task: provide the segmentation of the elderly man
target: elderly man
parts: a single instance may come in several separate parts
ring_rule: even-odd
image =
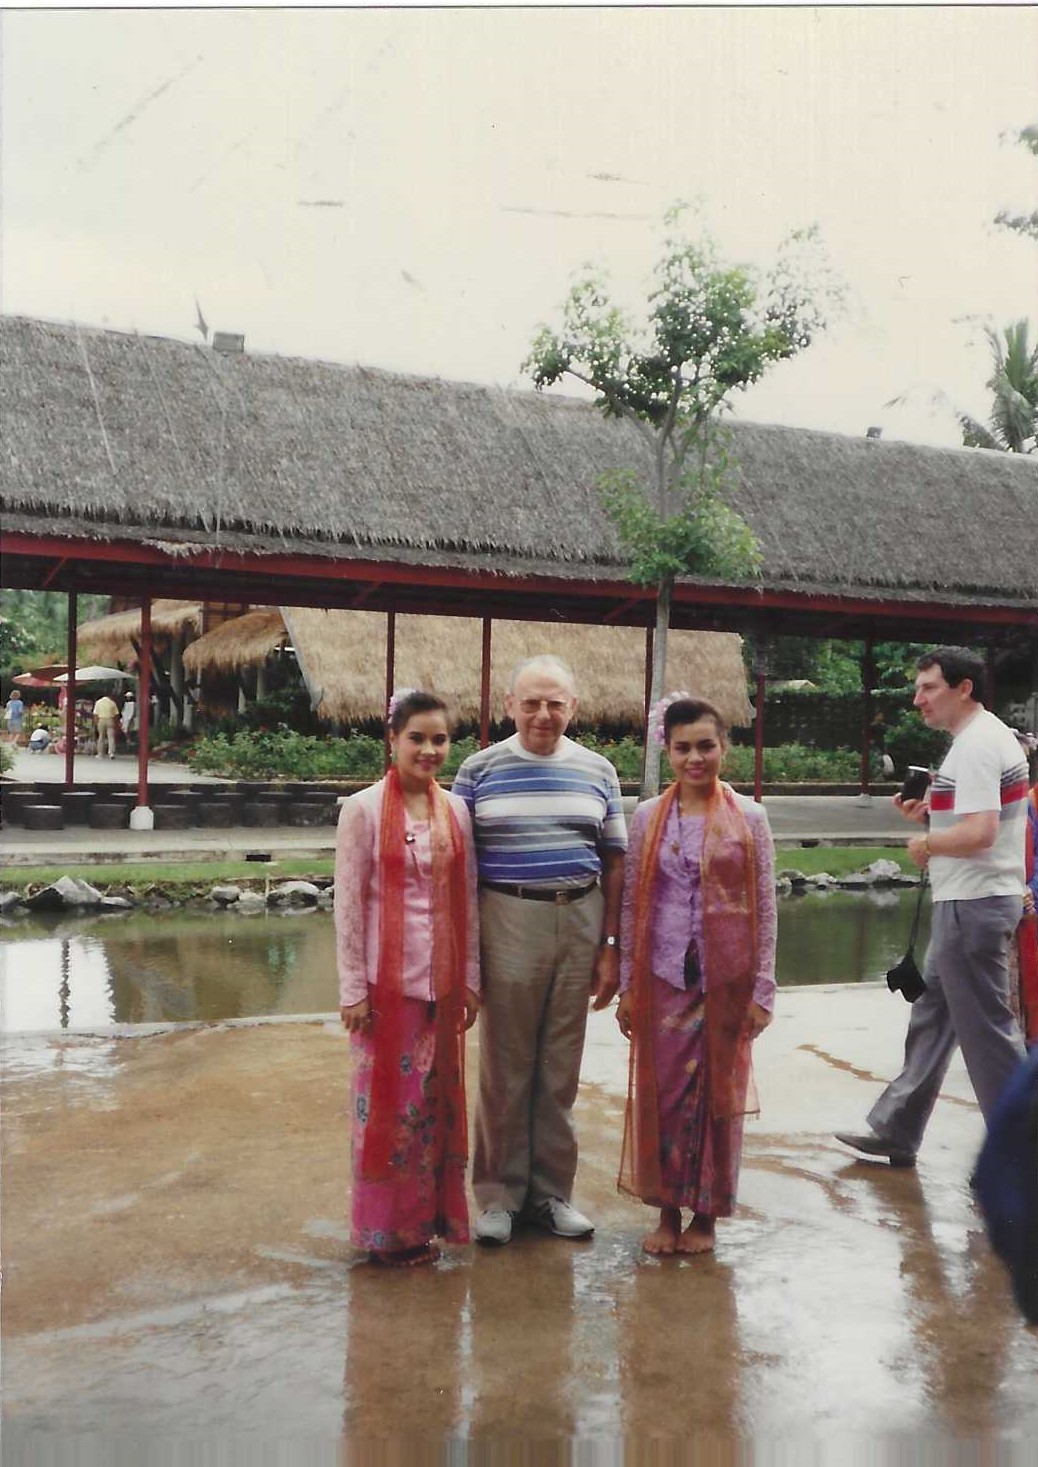
[[[480,1243],[509,1243],[518,1216],[567,1238],[589,1238],[594,1224],[571,1204],[578,1153],[571,1112],[576,1097],[590,995],[597,1010],[608,1005],[619,983],[618,939],[626,831],[616,773],[608,761],[564,736],[578,704],[572,671],[556,657],[540,656],[521,663],[514,672],[504,707],[517,728],[513,736],[466,759],[452,784],[472,813],[479,865],[484,998],[480,1034],[480,1078],[472,1181],[481,1212],[474,1231]]]
[[[960,1047],[985,1121],[990,1121],[1001,1092],[1025,1051],[1008,999],[1008,948],[1021,915],[1024,889],[1024,837],[1028,788],[1026,763],[1012,731],[983,706],[976,694],[984,671],[981,659],[963,648],[941,647],[918,659],[914,703],[928,726],[952,733],[952,743],[924,799],[893,800],[907,819],[930,828],[907,843],[910,856],[919,867],[929,869],[933,898],[932,934],[924,966],[925,990],[911,1009],[902,1072],[886,1087],[867,1116],[871,1130],[862,1134],[836,1133],[837,1139],[864,1155],[911,1167],[956,1045]]]

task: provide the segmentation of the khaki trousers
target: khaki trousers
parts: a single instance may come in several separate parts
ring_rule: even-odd
[[[480,1068],[473,1166],[474,1193],[480,1208],[499,1207],[516,1213],[550,1196],[570,1200],[577,1161],[577,1144],[571,1113],[578,1087],[594,961],[601,937],[604,899],[599,887],[577,901],[563,905],[520,898],[484,889],[480,894],[483,993],[480,1022]]]

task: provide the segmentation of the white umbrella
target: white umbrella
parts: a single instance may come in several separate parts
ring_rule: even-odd
[[[118,680],[136,681],[137,675],[114,668],[96,665],[77,668],[75,675],[75,684],[80,684]],[[66,684],[70,678],[67,672],[54,677],[54,682],[60,684]]]

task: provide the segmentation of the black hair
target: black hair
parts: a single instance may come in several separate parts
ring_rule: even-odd
[[[438,711],[443,713],[446,719],[446,703],[435,694],[420,690],[411,690],[396,702],[389,720],[389,729],[398,735],[411,718],[417,714]]]
[[[949,687],[956,688],[967,678],[972,682],[974,699],[979,702],[983,701],[982,693],[985,676],[985,666],[982,658],[976,653],[968,649],[956,646],[942,646],[931,650],[917,660],[917,671],[925,671],[937,665]]]
[[[728,726],[715,706],[706,700],[697,698],[681,698],[669,704],[664,713],[664,733],[665,743],[669,743],[673,729],[679,726],[694,723],[704,718],[713,719],[721,741],[728,741]]]

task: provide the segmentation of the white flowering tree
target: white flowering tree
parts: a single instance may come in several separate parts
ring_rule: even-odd
[[[727,580],[747,580],[759,573],[760,552],[750,528],[725,500],[732,470],[729,437],[720,424],[733,393],[756,382],[773,363],[792,357],[810,344],[840,299],[840,291],[823,259],[814,229],[791,234],[780,246],[774,266],[766,273],[722,262],[708,233],[691,240],[678,232],[682,210],[679,206],[666,215],[667,235],[648,298],[647,318],[639,329],[611,301],[602,275],[588,267],[562,306],[562,326],[539,328],[523,366],[540,390],[569,376],[592,388],[601,412],[635,424],[649,448],[650,473],[619,465],[600,479],[604,503],[629,557],[631,580],[657,590],[650,702],[661,698],[675,577],[689,570]],[[659,750],[646,733],[642,797],[658,792]]]

